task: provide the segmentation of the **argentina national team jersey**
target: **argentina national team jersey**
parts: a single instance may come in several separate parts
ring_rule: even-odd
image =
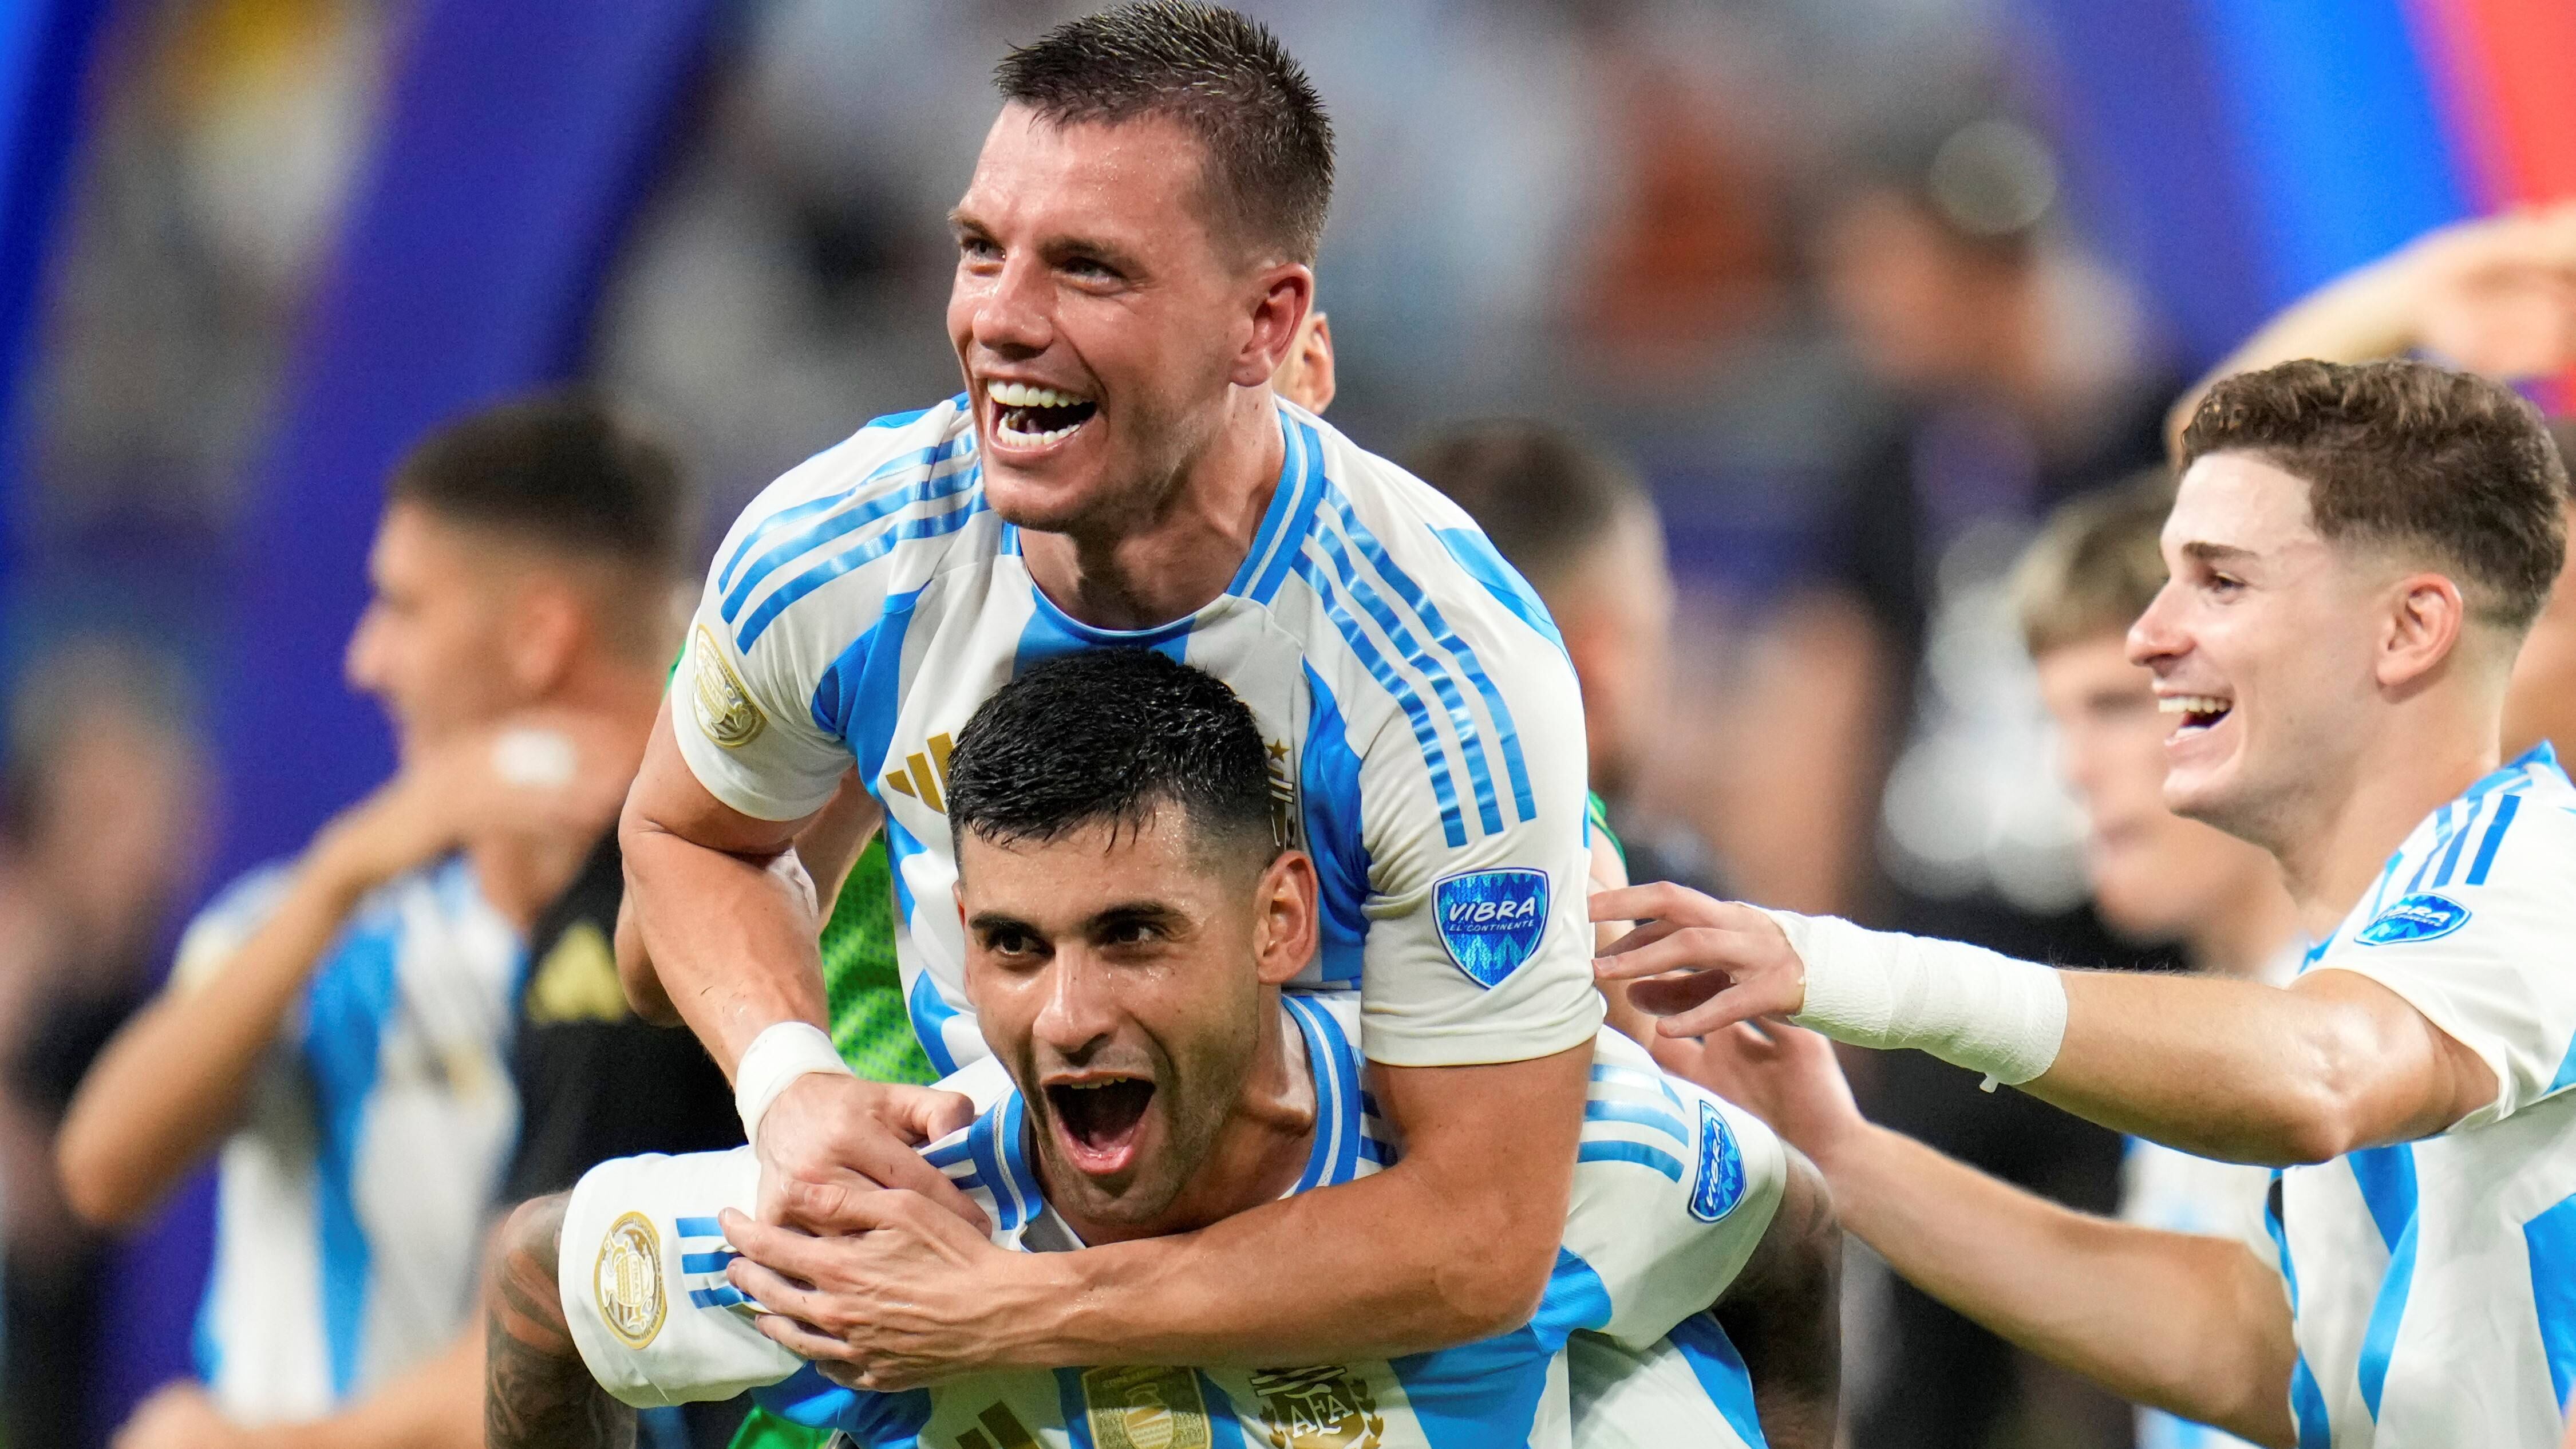
[[[1762,1442],[1742,1361],[1707,1311],[1767,1232],[1787,1175],[1785,1151],[1760,1123],[1688,1084],[1665,1080],[1639,1047],[1603,1031],[1564,1243],[1541,1309],[1524,1328],[1461,1347],[1398,1359],[1253,1370],[1127,1366],[976,1374],[922,1390],[880,1394],[840,1388],[750,1327],[751,1307],[724,1277],[731,1256],[715,1214],[751,1204],[759,1168],[750,1152],[625,1159],[593,1170],[567,1205],[559,1278],[568,1324],[591,1373],[617,1398],[638,1407],[723,1397],[749,1387],[771,1411],[808,1426],[838,1428],[869,1449],[1110,1449],[1114,1446],[1377,1446],[1381,1449],[1609,1449],[1680,1444],[1746,1449]],[[1313,1078],[1318,1112],[1313,1144],[1292,1194],[1372,1174],[1400,1150],[1376,1114],[1354,1038],[1358,1011],[1349,997],[1287,996]],[[989,1061],[968,1073],[1002,1085],[976,1122],[924,1152],[990,1216],[996,1244],[1022,1251],[1072,1250],[1081,1243],[1047,1204],[1024,1142],[1024,1103]],[[1581,1363],[1569,1393],[1568,1348]]]
[[[2501,1086],[2495,1100],[2443,1134],[2283,1171],[2270,1219],[2297,1325],[2292,1407],[2303,1449],[2430,1449],[2434,1446],[2557,1444],[2576,1369],[2576,1093],[2576,838],[2576,790],[2545,745],[2482,780],[2416,827],[2336,934],[2310,952],[2307,970],[2351,970],[2389,987],[2489,1064]]]
[[[1585,749],[1578,689],[1559,637],[1536,597],[1452,502],[1298,408],[1278,405],[1284,465],[1257,537],[1226,592],[1193,614],[1151,631],[1105,631],[1075,622],[1033,584],[1015,529],[986,507],[970,411],[962,397],[919,413],[881,419],[776,481],[745,511],[718,552],[691,634],[671,716],[681,750],[698,779],[727,806],[766,820],[798,819],[824,803],[853,763],[883,807],[897,894],[900,961],[917,1032],[942,1074],[986,1054],[962,990],[963,945],[943,792],[954,736],[983,700],[1023,670],[1066,653],[1103,645],[1152,647],[1223,678],[1254,713],[1269,747],[1282,833],[1314,856],[1323,888],[1322,946],[1298,986],[1363,991],[1366,1055],[1397,1066],[1437,1066],[1530,1059],[1581,1045],[1600,1022],[1585,907]]]
[[[517,931],[484,900],[465,861],[457,857],[385,884],[363,900],[327,951],[252,1083],[243,1123],[220,1150],[214,1268],[197,1326],[198,1368],[227,1417],[250,1424],[313,1419],[343,1407],[446,1348],[471,1320],[484,1230],[518,1122],[506,1056],[523,954]],[[189,926],[173,970],[173,990],[181,995],[221,970],[280,902],[288,873],[271,867],[237,881]]]

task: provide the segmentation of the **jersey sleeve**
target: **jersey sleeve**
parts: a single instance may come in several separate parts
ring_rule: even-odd
[[[1591,972],[1592,938],[1588,922],[1587,757],[1579,692],[1570,663],[1550,634],[1484,596],[1489,587],[1461,570],[1448,576],[1449,593],[1414,612],[1395,648],[1416,643],[1409,670],[1380,659],[1380,704],[1357,769],[1370,882],[1362,976],[1365,1054],[1384,1065],[1433,1067],[1530,1060],[1590,1041],[1605,1011]]]
[[[2455,836],[2456,849],[2437,845],[2427,863],[2431,872],[2336,941],[2314,969],[2353,971],[2390,989],[2486,1062],[2500,1085],[2495,1101],[2454,1125],[2453,1132],[2487,1125],[2576,1085],[2576,962],[2569,945],[2576,937],[2576,815],[2552,802],[2520,795],[2503,795]]]
[[[848,745],[816,703],[835,673],[863,669],[866,649],[902,571],[919,563],[897,546],[943,535],[977,508],[966,438],[939,431],[952,407],[900,420],[883,420],[777,479],[745,510],[716,553],[672,683],[671,717],[682,755],[701,784],[727,806],[759,819],[798,820],[827,803],[852,761]]]
[[[1597,1331],[1630,1349],[1643,1349],[1719,1300],[1768,1231],[1786,1187],[1789,1160],[1783,1144],[1763,1123],[1723,1099],[1662,1072],[1643,1049],[1613,1029],[1599,1032],[1564,1247],[1591,1269],[1608,1301],[1608,1315]]]

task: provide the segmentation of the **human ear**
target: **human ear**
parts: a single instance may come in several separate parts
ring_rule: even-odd
[[[1300,263],[1282,263],[1263,269],[1256,278],[1258,290],[1253,299],[1250,331],[1234,362],[1231,379],[1235,385],[1249,387],[1267,382],[1276,372],[1294,344],[1300,325],[1313,305],[1314,277],[1311,269]]]
[[[1255,941],[1258,975],[1266,985],[1283,985],[1296,977],[1312,959],[1317,947],[1319,884],[1311,858],[1300,850],[1285,850],[1264,869],[1258,887],[1258,913]]]
[[[2400,580],[2391,588],[2376,675],[2383,688],[2403,688],[2426,676],[2455,650],[2466,625],[2466,603],[2455,581],[2438,573],[2419,573]]]

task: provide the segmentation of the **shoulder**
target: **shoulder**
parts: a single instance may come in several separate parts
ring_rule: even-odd
[[[195,986],[219,968],[273,915],[292,880],[292,861],[276,860],[253,867],[218,890],[187,926],[178,943],[170,981],[175,989]]]
[[[890,559],[898,571],[928,577],[986,510],[970,414],[959,397],[920,411],[880,418],[775,480],[740,514],[718,550],[709,574],[708,603],[734,637],[734,646],[747,654],[780,614],[847,577],[882,574],[871,566]]]
[[[922,1148],[922,1156],[982,1209],[993,1226],[992,1241],[1006,1247],[1018,1247],[1019,1236],[1043,1206],[1035,1174],[1025,1156],[1025,1107],[1016,1090],[1005,1093],[970,1124]]]

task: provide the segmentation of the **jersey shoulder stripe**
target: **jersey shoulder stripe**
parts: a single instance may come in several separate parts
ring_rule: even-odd
[[[870,423],[851,438],[782,476],[743,516],[720,553],[712,588],[718,615],[735,633],[735,648],[747,653],[789,607],[840,577],[893,554],[905,545],[951,537],[987,510],[970,414],[962,396],[932,408]]]

